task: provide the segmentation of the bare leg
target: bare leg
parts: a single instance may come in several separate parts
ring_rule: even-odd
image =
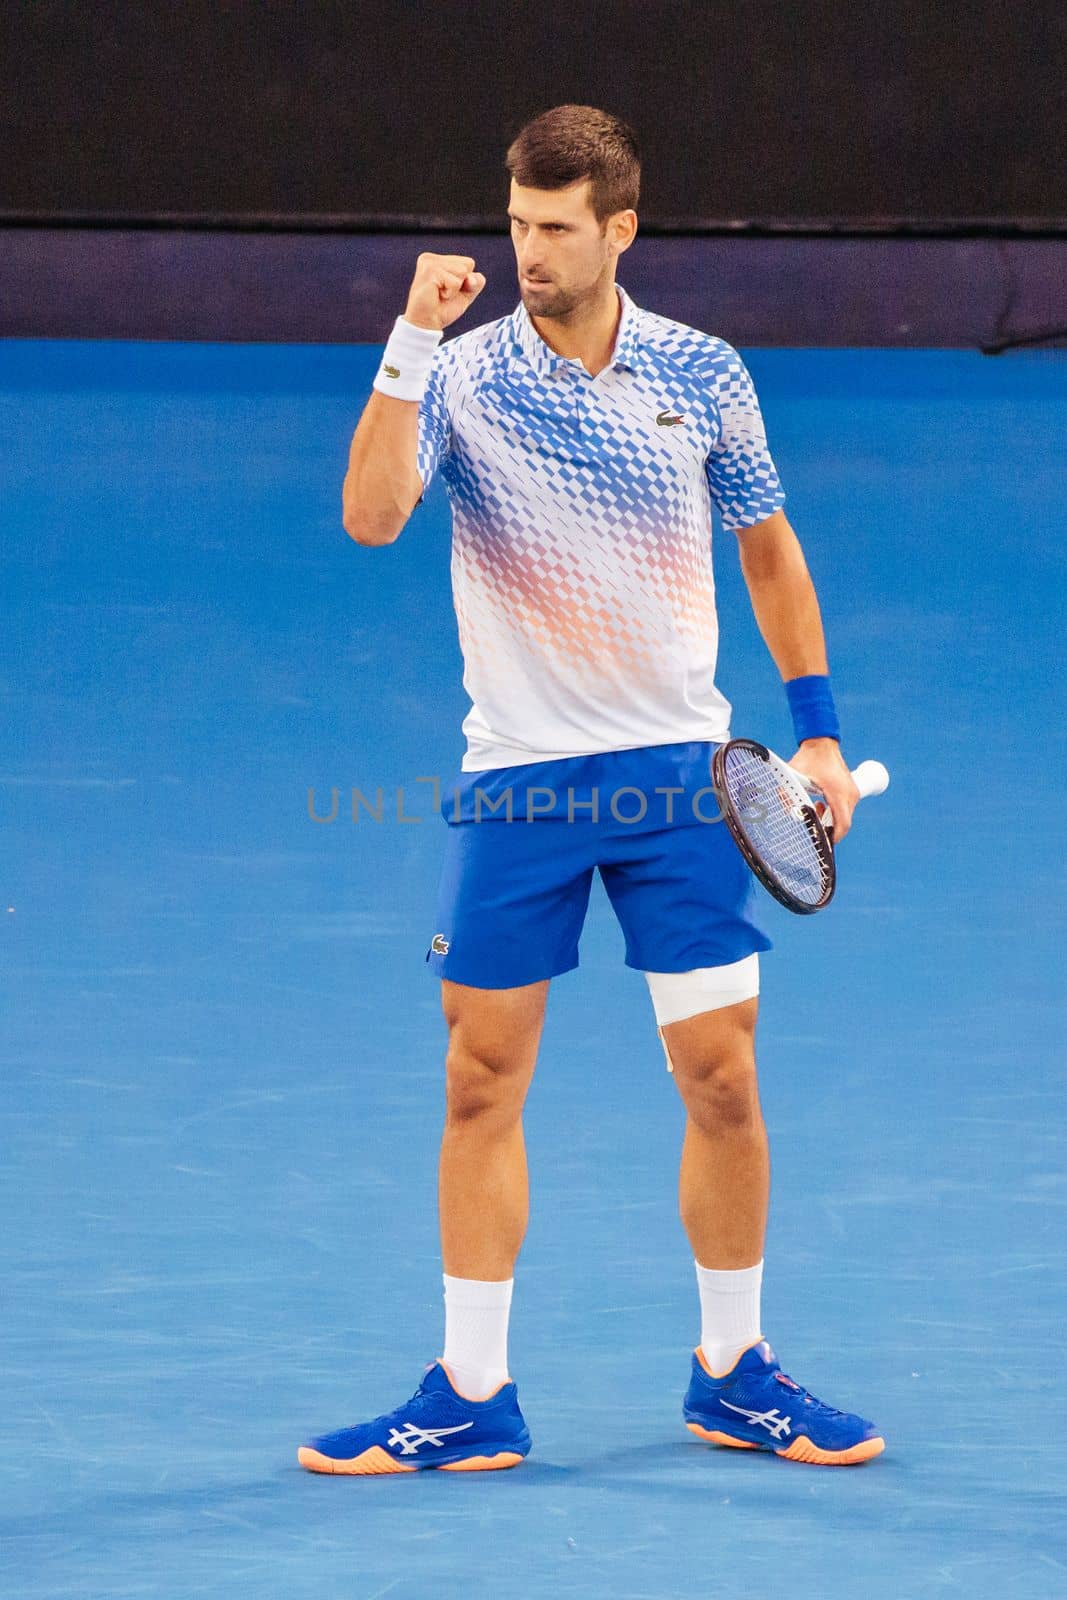
[[[442,1007],[450,1030],[446,1067],[446,1117],[439,1166],[439,1207],[444,1271],[452,1277],[496,1281],[511,1279],[527,1225],[529,1205],[527,1163],[521,1120],[523,1106],[534,1069],[543,1023],[549,981],[505,990],[488,990],[458,984],[442,981]]]
[[[749,1267],[762,1259],[769,1198],[769,1159],[766,1132],[759,1103],[754,1052],[754,1036],[758,1002],[756,998],[664,1026],[663,1035],[674,1069],[674,1079],[688,1114],[679,1179],[680,1214],[696,1259],[703,1266],[726,1271]]]

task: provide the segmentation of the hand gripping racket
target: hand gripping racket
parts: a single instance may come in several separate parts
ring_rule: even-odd
[[[832,818],[828,807],[820,818],[816,809],[822,793],[790,765],[756,741],[736,738],[719,747],[713,756],[711,774],[722,816],[752,871],[771,894],[792,912],[810,914],[830,903],[836,884]],[[865,761],[851,773],[862,798],[884,792],[890,775],[878,761]]]

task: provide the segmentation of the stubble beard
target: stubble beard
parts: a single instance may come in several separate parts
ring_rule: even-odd
[[[520,282],[520,294],[525,307],[531,316],[555,320],[564,321],[581,312],[583,307],[596,300],[606,258],[601,267],[601,276],[582,289],[566,289],[550,282],[541,293],[528,291]]]
[[[578,305],[581,297],[552,285],[546,285],[544,290],[536,292],[523,287],[520,292],[523,304],[531,316],[553,319],[562,319],[568,317]]]

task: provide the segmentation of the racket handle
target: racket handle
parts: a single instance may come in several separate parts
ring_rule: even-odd
[[[883,793],[889,785],[889,776],[887,768],[880,762],[875,760],[866,760],[850,773],[857,786],[861,799]],[[820,819],[832,843],[833,839],[833,821],[831,809],[827,805]],[[813,794],[820,794],[819,788],[801,775],[806,788]]]
[[[867,760],[851,771],[851,775],[858,788],[861,799],[883,793],[889,785],[889,772],[882,763],[875,760]],[[817,785],[803,774],[798,774],[809,793],[818,795],[822,792]]]
[[[861,799],[884,793],[889,784],[889,775],[887,769],[881,762],[874,760],[866,760],[853,770],[851,775],[859,790]]]

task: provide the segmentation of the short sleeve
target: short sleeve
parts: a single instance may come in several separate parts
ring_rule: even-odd
[[[451,426],[446,405],[444,365],[438,355],[433,363],[425,392],[419,406],[418,419],[417,469],[425,494],[450,448]]]
[[[726,357],[712,388],[721,419],[721,435],[706,459],[706,473],[711,494],[720,511],[725,529],[735,532],[768,518],[785,503],[786,497],[768,447],[763,420],[751,376],[737,351],[726,346]]]

